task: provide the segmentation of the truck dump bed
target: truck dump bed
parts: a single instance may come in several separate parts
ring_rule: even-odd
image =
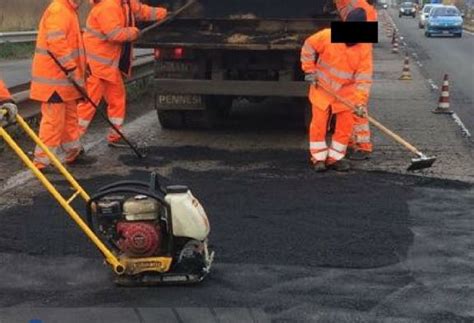
[[[197,47],[201,49],[215,49],[282,50],[289,50],[298,48],[305,37],[324,27],[328,27],[331,21],[336,19],[333,15],[323,14],[326,3],[325,0],[314,1],[308,0],[297,0],[290,2],[282,0],[200,0],[175,20],[147,33],[139,42],[138,47],[154,47],[158,45]],[[164,1],[159,4],[164,5],[171,10],[176,10],[187,1]],[[157,5],[158,1],[150,0],[146,3]]]
[[[324,15],[332,4],[332,0],[295,0],[291,1],[285,0],[200,0],[183,14],[182,17],[203,18],[213,19],[218,18],[230,19],[235,18],[254,18],[258,19],[273,18],[281,18],[285,19],[294,18],[310,18]],[[181,7],[186,4],[187,0],[147,0],[142,2],[155,6],[159,5],[164,6],[173,11]]]

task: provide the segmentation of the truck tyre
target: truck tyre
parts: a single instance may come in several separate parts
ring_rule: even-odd
[[[209,96],[208,99],[208,108],[213,109],[214,109],[217,116],[218,117],[225,119],[229,117],[231,110],[234,97],[230,96]]]
[[[427,31],[426,30],[425,35],[427,38],[431,37],[431,34]]]
[[[157,110],[158,118],[161,125],[163,129],[180,129],[184,127],[184,119],[183,112],[181,111],[161,110]]]

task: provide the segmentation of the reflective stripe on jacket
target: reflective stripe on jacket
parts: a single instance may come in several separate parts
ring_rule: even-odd
[[[335,3],[342,20],[345,21],[349,13],[353,10],[357,8],[361,8],[365,10],[367,15],[367,22],[376,22],[378,18],[376,9],[371,5],[370,5],[364,0],[336,0]]]
[[[0,103],[8,101],[12,99],[9,91],[5,84],[1,79],[0,82]]]
[[[331,29],[325,29],[306,39],[301,51],[301,62],[303,71],[307,74],[313,74],[320,84],[331,91],[347,99],[354,104],[367,104],[370,92],[372,81],[373,66],[372,61],[372,48],[371,44],[359,44],[349,47],[344,44],[338,43],[331,43]],[[316,86],[311,86],[309,96],[313,105],[323,110],[327,109],[330,104],[334,112],[350,109],[345,106]]]
[[[91,68],[92,74],[99,78],[113,82],[118,82],[121,76],[118,69],[124,43],[132,41],[137,32],[135,25],[135,19],[147,21],[164,19],[167,14],[167,10],[163,8],[152,7],[142,4],[137,0],[103,0],[93,5],[88,17],[84,35],[84,41],[87,52],[87,62]],[[130,75],[130,67],[126,74]],[[129,56],[131,61],[132,55]]]
[[[81,97],[79,93],[69,81],[64,73],[56,64],[49,55],[48,51],[52,53],[65,68],[69,70],[74,70],[73,74],[76,81],[79,85],[84,85],[85,60],[84,50],[78,16],[76,11],[70,4],[68,0],[53,0],[44,13],[39,24],[38,33],[32,68],[32,75],[30,97],[35,100],[47,102],[55,91],[61,97],[63,101],[69,101],[77,99]]]

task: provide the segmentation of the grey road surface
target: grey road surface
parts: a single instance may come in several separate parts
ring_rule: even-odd
[[[31,59],[24,59],[22,60],[0,61],[0,76],[4,81],[8,87],[12,87],[29,82],[31,78]]]
[[[473,58],[474,52],[474,35],[465,31],[461,39],[457,38],[439,36],[430,38],[424,37],[424,29],[418,29],[418,19],[413,19],[409,17],[398,18],[396,15],[392,15],[401,33],[408,45],[410,52],[415,52],[422,65],[422,71],[427,79],[432,79],[440,88],[444,73],[449,74],[450,80],[450,86],[451,104],[452,108],[461,118],[471,133],[474,133],[474,62]]]

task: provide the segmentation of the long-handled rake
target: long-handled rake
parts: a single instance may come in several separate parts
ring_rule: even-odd
[[[421,169],[430,168],[436,160],[436,157],[433,156],[429,157],[420,151],[414,146],[398,135],[389,129],[372,117],[367,115],[368,120],[371,123],[386,135],[394,140],[403,146],[411,152],[417,155],[417,158],[412,158],[410,166],[406,169],[409,171],[419,170]],[[330,95],[354,111],[357,109],[352,103],[336,94],[318,83],[317,86]]]

